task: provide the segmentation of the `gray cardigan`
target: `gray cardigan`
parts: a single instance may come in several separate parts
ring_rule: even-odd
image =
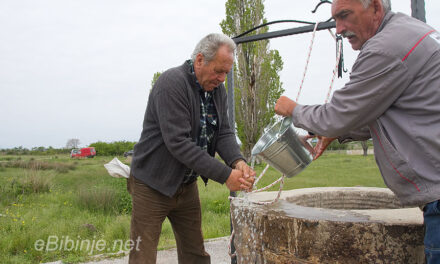
[[[377,33],[364,44],[353,67],[349,82],[342,89],[336,90],[330,103],[322,105],[296,107],[293,113],[295,125],[321,135],[344,139],[363,140],[373,137],[374,149],[377,163],[387,186],[398,196],[404,205],[422,205],[440,199],[440,34],[424,23],[401,13],[395,14],[389,11]]]
[[[161,74],[150,93],[144,119],[143,128],[139,142],[135,145],[133,159],[131,165],[131,174],[137,179],[167,196],[173,196],[182,183],[186,167],[192,169],[205,177],[223,184],[230,175],[232,163],[238,159],[243,159],[235,135],[229,126],[227,111],[227,95],[223,84],[213,90],[213,97],[218,116],[218,129],[215,134],[211,148],[206,152],[196,145],[196,140],[198,136],[200,123],[200,108],[199,93],[196,86],[196,78],[191,72],[190,65],[186,62],[182,65],[168,70]],[[214,157],[216,151],[228,166]]]

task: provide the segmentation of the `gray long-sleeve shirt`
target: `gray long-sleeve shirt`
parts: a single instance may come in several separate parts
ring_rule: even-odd
[[[293,112],[294,124],[320,135],[342,139],[363,140],[373,137],[376,160],[386,184],[400,199],[403,205],[422,205],[440,199],[440,34],[426,24],[404,14],[388,12],[376,34],[364,44],[352,69],[349,82],[342,89],[335,91],[330,103],[312,106],[298,105]]]

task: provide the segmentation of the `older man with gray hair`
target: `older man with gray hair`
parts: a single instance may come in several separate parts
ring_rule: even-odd
[[[150,93],[141,136],[134,148],[134,154],[131,166],[131,176],[128,183],[133,202],[131,228],[131,239],[138,244],[130,252],[129,263],[156,263],[157,246],[162,224],[166,217],[170,220],[175,235],[179,263],[210,263],[210,255],[205,252],[201,227],[201,211],[196,178],[201,175],[206,185],[208,178],[225,185],[232,191],[249,190],[254,182],[255,172],[249,168],[241,154],[234,132],[229,126],[227,111],[227,97],[223,83],[227,74],[231,69],[234,59],[235,43],[228,37],[222,34],[211,34],[199,41],[190,59],[182,65],[168,70],[161,74]],[[219,154],[224,163],[215,158],[215,153]]]
[[[420,21],[401,13],[394,13],[389,10],[391,6],[389,0],[334,0],[332,6],[332,15],[336,22],[336,32],[348,39],[354,50],[361,50],[353,66],[349,81],[343,88],[336,91],[329,103],[322,105],[300,105],[286,97],[281,97],[274,108],[277,114],[293,117],[295,125],[319,135],[315,158],[319,157],[330,143],[337,138],[340,142],[373,139],[376,161],[386,184],[396,195],[404,206],[420,206],[424,211],[425,238],[424,242],[427,263],[440,263],[440,79],[440,35],[435,29]]]

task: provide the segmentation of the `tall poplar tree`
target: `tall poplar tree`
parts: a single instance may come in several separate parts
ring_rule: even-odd
[[[259,41],[241,44],[237,48],[237,63],[234,67],[234,81],[235,107],[237,131],[238,136],[242,144],[242,150],[245,157],[249,158],[253,147],[262,134],[264,128],[274,121],[274,108],[276,101],[284,91],[278,73],[283,69],[283,63],[278,51],[269,49],[269,40]],[[263,0],[228,0],[225,5],[226,7],[226,18],[220,23],[223,33],[231,37],[237,36],[243,32],[267,22],[264,16],[264,7]],[[252,35],[264,33],[268,31],[268,26],[257,29],[248,35]]]

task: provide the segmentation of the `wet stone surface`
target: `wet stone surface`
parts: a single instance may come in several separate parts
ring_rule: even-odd
[[[234,199],[231,204],[232,219],[235,232],[234,241],[236,249],[238,263],[424,263],[423,240],[423,220],[422,213],[419,208],[401,208],[398,202],[389,189],[379,188],[360,188],[315,188],[284,191],[280,200],[275,204],[267,206],[254,204],[249,201],[260,201],[271,200],[274,194],[268,193],[251,195],[247,199]]]

